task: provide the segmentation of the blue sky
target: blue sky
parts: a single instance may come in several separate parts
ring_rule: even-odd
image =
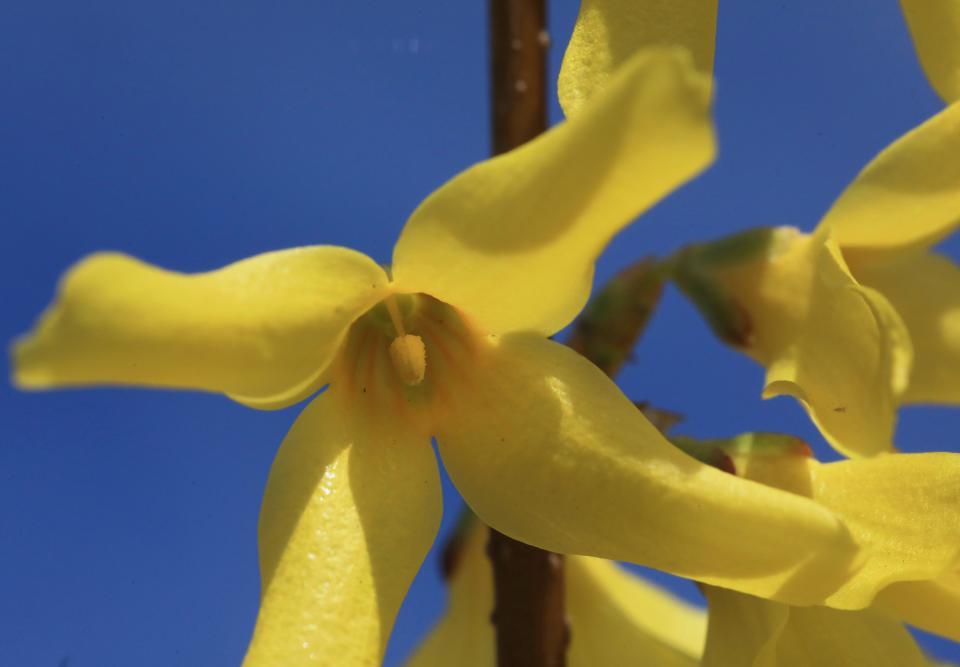
[[[399,229],[418,202],[453,174],[484,157],[488,151],[485,5],[481,2],[232,2],[197,0],[163,2],[33,0],[6,4],[0,28],[0,217],[5,241],[0,248],[0,340],[24,332],[51,297],[59,274],[76,259],[99,248],[124,251],[173,269],[204,270],[271,249],[321,243],[351,246],[385,262]],[[256,613],[258,585],[255,530],[260,497],[273,454],[300,407],[269,413],[251,411],[218,396],[171,392],[103,389],[26,394],[0,385],[0,664],[5,665],[233,665],[240,661]],[[721,145],[719,163],[620,235],[599,263],[599,281],[639,256],[758,225],[791,224],[810,229],[849,180],[883,146],[943,107],[923,79],[895,0],[831,2],[723,0],[718,33],[716,114]],[[718,437],[748,430],[782,430],[809,438],[822,456],[831,456],[797,405],[787,399],[760,401],[761,369],[716,342],[690,306],[671,290],[620,384],[627,394],[686,414],[686,433]],[[434,552],[419,575],[398,620],[386,664],[399,664],[443,608],[443,593]],[[903,411],[897,442],[906,449],[959,449],[960,410],[917,408]],[[560,0],[550,6],[554,74],[573,24],[577,2]],[[445,531],[461,502],[447,483]],[[942,656],[960,658],[957,647],[943,642],[929,644]],[[960,244],[947,242],[951,256],[960,257]]]

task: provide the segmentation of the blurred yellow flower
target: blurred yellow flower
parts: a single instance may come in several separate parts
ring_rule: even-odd
[[[855,611],[845,611],[822,607],[794,607],[711,586],[704,586],[704,593],[708,600],[709,630],[702,663],[702,667],[729,667],[733,665],[752,665],[758,667],[807,667],[813,665],[868,665],[872,667],[929,667],[932,663],[926,657],[903,624],[881,611],[873,608]]]

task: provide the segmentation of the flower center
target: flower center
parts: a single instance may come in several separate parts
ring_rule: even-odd
[[[448,401],[458,381],[473,363],[477,348],[477,336],[456,309],[425,294],[401,294],[388,297],[368,311],[353,324],[335,365],[331,383],[351,404],[351,408],[366,408],[375,420],[397,411],[428,427],[435,409]]]

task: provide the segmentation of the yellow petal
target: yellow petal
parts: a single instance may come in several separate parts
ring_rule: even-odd
[[[851,580],[847,588],[827,601],[833,606],[851,608],[868,603],[874,593],[892,583],[903,581],[937,580],[960,567],[960,460],[960,454],[946,453],[887,455],[867,460],[853,460],[819,465],[814,463],[811,468],[814,499],[841,517],[869,557]]]
[[[777,255],[716,273],[730,295],[748,315],[753,329],[746,351],[767,368],[764,398],[787,394],[798,399],[830,443],[846,454],[872,454],[890,449],[898,397],[907,384],[911,355],[909,335],[895,310],[881,295],[858,284],[847,269],[834,244],[820,236],[797,236]]]
[[[262,590],[261,606],[245,665],[260,667],[338,664],[346,667],[379,665],[397,611],[412,580],[436,535],[441,515],[441,490],[435,458],[428,439],[382,422],[353,418],[346,403],[327,391],[305,409],[286,438],[271,469],[261,513],[259,531]]]
[[[901,5],[912,35],[919,59],[931,84],[946,102],[950,103],[960,99],[960,5],[954,0],[901,0]]]
[[[571,667],[579,666],[640,664],[667,667],[697,667],[703,648],[706,632],[706,616],[703,611],[675,597],[666,591],[628,572],[611,561],[574,555],[566,560],[567,608],[571,629],[569,656]]]
[[[608,561],[573,555],[565,560],[565,600],[571,640],[567,655],[569,667],[588,667],[612,665],[647,664],[665,667],[696,667],[706,633],[706,617],[704,612]],[[449,600],[446,613],[409,662],[407,667],[495,667],[494,633],[490,618],[493,607],[492,573],[484,549],[487,531],[478,521],[467,535],[449,585]]]
[[[558,92],[562,108],[569,118],[580,111],[583,105],[603,88],[616,69],[639,51],[652,47],[685,47],[692,55],[695,67],[708,76],[712,76],[716,33],[717,0],[582,0],[572,36],[564,55],[558,83]]]
[[[320,246],[265,253],[208,273],[184,274],[163,270],[121,254],[96,254],[82,261],[65,274],[57,300],[44,315],[33,332],[14,346],[14,381],[23,388],[48,388],[78,385],[113,384],[187,388],[227,393],[255,407],[272,408],[292,404],[316,390],[349,324],[385,294],[387,279],[382,269],[366,256],[341,247]]]
[[[647,208],[702,170],[712,159],[714,151],[712,128],[708,114],[708,82],[693,71],[688,59],[673,51],[651,51],[632,60],[588,109],[576,119],[560,125],[517,150],[479,164],[454,178],[424,201],[409,220],[394,251],[394,277],[401,291],[425,292],[460,309],[490,333],[529,329],[550,335],[567,324],[582,309],[590,290],[595,260],[611,237]]]
[[[813,665],[858,665],[882,667],[927,666],[926,659],[902,624],[876,610],[844,611],[821,607],[793,607],[714,587],[708,586],[705,590],[709,606],[709,627],[703,663],[704,667],[729,667],[733,665],[752,665],[756,667],[809,667]]]
[[[688,457],[665,440],[606,376],[584,359],[563,346],[527,333],[491,339],[487,348],[478,351],[477,368],[469,383],[460,388],[447,416],[436,429],[440,450],[449,474],[469,504],[484,521],[516,539],[554,551],[630,561],[685,576],[798,603],[820,602],[837,589],[852,567],[855,550],[844,527],[831,514],[810,500],[732,476]]]
[[[903,319],[913,344],[914,360],[908,386],[901,401],[915,403],[960,403],[960,269],[950,260],[940,255],[927,253],[911,253],[897,256],[887,263],[870,262],[851,267],[858,280],[882,293]]]
[[[891,587],[916,586],[917,582],[936,581],[947,587],[960,564],[960,514],[956,511],[960,503],[960,453],[894,454],[822,464],[804,454],[804,446],[772,446],[744,435],[719,445],[730,455],[738,475],[813,499],[842,519],[866,556],[862,565],[850,578],[845,587],[826,600],[831,606],[852,609],[861,608],[871,603],[879,590],[884,596]]]
[[[955,641],[960,641],[960,572],[952,572],[934,581],[903,582],[894,584],[881,592],[876,601],[877,606],[890,612],[908,623],[924,630],[945,636]]]
[[[821,227],[829,230],[843,248],[886,249],[908,246],[930,246],[950,233],[960,222],[960,138],[960,104],[954,104],[892,143],[865,167],[834,204],[821,223]]]

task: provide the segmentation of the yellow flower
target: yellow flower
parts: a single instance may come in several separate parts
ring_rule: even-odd
[[[699,665],[707,628],[706,614],[702,610],[675,597],[670,593],[631,574],[611,561],[583,556],[571,556],[566,559],[564,571],[565,605],[570,637],[566,663],[572,667],[631,665],[655,665],[659,667],[693,667]],[[494,602],[492,570],[484,551],[486,531],[474,521],[459,550],[455,568],[450,576],[447,609],[438,624],[409,660],[407,667],[495,667],[495,635],[490,620]]]
[[[263,254],[209,273],[186,275],[165,271],[116,253],[91,256],[66,274],[57,300],[30,335],[14,347],[14,380],[24,389],[114,383],[217,391],[257,408],[293,405],[329,383],[329,389],[304,409],[280,449],[267,484],[259,528],[262,601],[247,664],[293,664],[337,658],[340,664],[374,664],[380,659],[397,609],[436,532],[441,510],[439,478],[429,436],[436,436],[447,471],[478,516],[504,533],[543,548],[637,562],[753,593],[802,604],[838,595],[857,566],[857,549],[840,520],[810,500],[740,480],[690,459],[671,446],[599,370],[568,349],[545,338],[571,321],[588,297],[595,258],[613,234],[654,202],[700,171],[714,156],[707,81],[693,71],[688,59],[661,50],[638,56],[624,67],[587,110],[520,149],[471,168],[431,195],[412,215],[394,249],[392,276],[363,254],[341,248],[318,246]]]
[[[717,448],[729,455],[737,475],[813,499],[841,516],[867,550],[883,541],[885,555],[866,566],[860,576],[881,578],[891,562],[918,556],[916,537],[924,534],[931,539],[910,580],[894,583],[882,589],[870,608],[850,612],[821,606],[795,607],[712,586],[703,586],[709,608],[709,626],[703,662],[704,666],[753,665],[929,665],[902,622],[960,640],[960,566],[954,546],[960,521],[955,509],[960,498],[956,477],[960,472],[960,455],[943,453],[898,455],[822,464],[811,458],[808,446],[794,438],[772,434],[747,434],[731,440],[699,444],[706,450]]]
[[[960,5],[954,0],[901,0],[901,5],[912,35],[913,40],[921,63],[931,84],[947,104],[960,100]]]
[[[789,228],[774,229],[756,249],[725,257],[719,243],[687,250],[678,259],[677,281],[704,309],[745,314],[740,324],[720,333],[768,369],[763,396],[791,395],[799,399],[829,442],[847,455],[868,455],[891,449],[897,407],[902,403],[960,403],[960,272],[952,261],[929,249],[960,224],[960,104],[953,105],[885,148],[850,184],[811,235]],[[719,294],[701,298],[692,287],[700,276],[720,287]],[[720,242],[730,249],[755,244],[750,234]]]

